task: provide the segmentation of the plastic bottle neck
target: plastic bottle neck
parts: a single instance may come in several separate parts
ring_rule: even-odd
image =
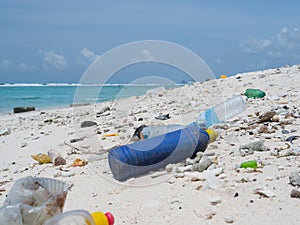
[[[218,132],[215,131],[211,129],[206,129],[205,131],[208,133],[209,137],[209,143],[210,143],[214,142],[217,138],[218,136]]]

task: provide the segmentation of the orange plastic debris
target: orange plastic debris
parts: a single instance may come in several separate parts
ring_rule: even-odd
[[[115,133],[106,133],[108,134],[103,134],[103,137],[108,137],[119,136],[119,134]]]
[[[87,163],[87,161],[85,160],[79,159],[81,158],[77,158],[75,159],[74,160],[72,166],[77,167],[81,167],[86,165]]]

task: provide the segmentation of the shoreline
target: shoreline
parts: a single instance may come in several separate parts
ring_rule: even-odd
[[[13,109],[16,107],[34,107],[39,110],[45,110],[59,108],[64,108],[76,104],[95,104],[120,98],[124,98],[137,95],[145,95],[148,91],[163,87],[168,90],[174,88],[182,87],[184,85],[174,84],[163,84],[159,85],[149,84],[136,85],[130,84],[124,85],[81,85],[77,86],[63,85],[51,85],[47,86],[43,85],[31,85],[33,84],[20,85],[16,84],[16,85],[0,87],[1,98],[3,99],[2,106],[0,109],[0,114],[5,113],[13,113]]]
[[[180,84],[176,83],[172,84],[165,83],[167,84],[150,84],[152,83],[144,84],[128,83],[127,85],[126,83],[120,84],[84,84],[76,83],[72,84],[62,83],[45,83],[47,84],[39,83],[7,83],[3,84],[0,84],[0,87],[48,87],[58,87],[56,86],[65,87],[81,87],[79,86],[88,87],[104,87],[109,86],[107,87],[114,86],[125,86],[123,87],[132,86],[139,86],[137,87],[144,86],[182,86],[186,84]]]
[[[299,65],[294,66],[240,74],[222,79],[216,79],[150,94],[104,102],[86,106],[47,110],[42,114],[38,111],[8,115],[0,118],[1,128],[11,128],[11,134],[0,137],[0,161],[1,181],[7,182],[0,186],[0,199],[2,203],[15,181],[20,178],[27,176],[47,177],[61,180],[73,185],[67,196],[64,211],[83,209],[91,212],[95,211],[110,212],[114,215],[117,224],[246,224],[279,225],[283,221],[288,224],[296,224],[300,220],[300,216],[297,210],[300,206],[300,200],[291,196],[291,191],[300,189],[289,182],[291,172],[299,173],[300,145],[300,117],[300,72]],[[210,183],[209,170],[203,172],[188,171],[186,162],[176,164],[171,172],[164,170],[158,171],[122,182],[116,181],[112,176],[107,159],[107,152],[111,148],[129,143],[136,128],[141,125],[190,124],[200,112],[236,94],[243,94],[247,88],[259,88],[267,93],[263,99],[247,99],[247,110],[223,124],[212,126],[220,134],[216,141],[208,145],[205,153],[214,155],[214,167],[210,171],[221,170],[214,178],[214,183]],[[66,165],[40,164],[32,159],[31,155],[48,152],[55,151],[66,160]],[[241,155],[241,146],[262,138],[264,147],[262,151],[255,151],[251,154]],[[234,166],[249,160],[257,160],[261,165],[257,170],[238,168]],[[263,122],[257,122],[262,114],[274,110],[279,121],[267,120]],[[76,158],[87,161],[86,165],[79,167],[71,166]],[[80,127],[83,121],[92,121],[98,125],[84,128]],[[160,114],[170,114],[170,119],[164,120],[154,119]],[[105,134],[118,134],[118,136],[105,136]]]

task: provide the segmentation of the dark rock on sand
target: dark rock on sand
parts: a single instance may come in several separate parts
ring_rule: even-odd
[[[81,128],[91,127],[97,125],[97,123],[93,121],[85,121],[81,123]]]
[[[160,114],[159,116],[155,117],[155,119],[160,120],[166,120],[172,118],[168,115],[170,114],[164,114],[166,115]]]
[[[35,111],[35,107],[14,107],[13,110],[14,113],[20,113],[24,112]]]
[[[300,198],[300,191],[296,189],[293,189],[291,192],[290,196],[292,197],[290,198]]]

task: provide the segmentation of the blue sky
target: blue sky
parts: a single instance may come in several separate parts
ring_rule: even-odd
[[[0,83],[26,82],[33,83],[62,82],[77,83],[89,65],[95,58],[120,45],[135,41],[148,40],[160,40],[176,43],[189,49],[201,57],[217,77],[222,74],[233,75],[237,73],[296,64],[300,64],[300,1],[295,0],[277,1],[260,1],[256,0],[248,1],[206,1],[198,0],[188,1],[166,0],[140,1],[136,0],[120,1],[84,1],[66,0],[62,1],[0,0]],[[133,69],[125,71],[126,77],[115,79],[119,82],[124,82],[136,73],[147,70],[149,74],[160,75],[167,72],[160,67],[150,68],[139,65],[137,70]]]

